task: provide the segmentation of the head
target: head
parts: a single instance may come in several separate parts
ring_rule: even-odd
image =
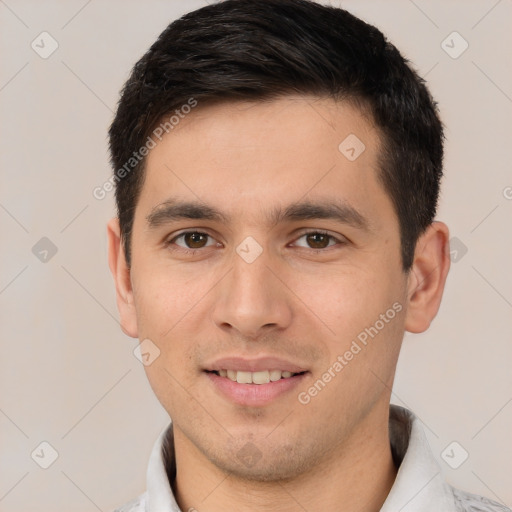
[[[109,224],[110,265],[115,278],[123,331],[158,348],[159,356],[145,368],[155,393],[172,418],[175,432],[216,466],[250,479],[290,478],[328,455],[334,445],[349,451],[349,440],[385,419],[393,377],[404,331],[423,332],[437,313],[448,269],[446,225],[434,221],[442,172],[443,134],[436,106],[424,83],[381,32],[345,11],[302,0],[227,0],[187,14],[170,25],[134,67],[124,88],[109,134],[119,216]],[[289,390],[269,401],[248,403],[226,398],[212,380],[211,371],[220,370],[218,359],[237,356],[251,363],[264,357],[276,357],[304,372]],[[259,452],[259,463],[245,466],[237,455],[249,445]]]

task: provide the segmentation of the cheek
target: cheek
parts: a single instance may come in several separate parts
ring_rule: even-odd
[[[324,334],[317,336],[318,343],[322,343],[330,355],[331,363],[335,362],[338,355],[343,355],[349,350],[348,358],[352,361],[358,360],[363,366],[379,368],[386,366],[388,361],[393,360],[400,345],[403,334],[405,305],[405,287],[403,275],[389,267],[381,270],[375,267],[372,272],[354,268],[313,277],[304,275],[296,283],[297,295],[302,298],[312,313],[311,317],[313,321]],[[350,362],[350,366],[361,366]]]
[[[359,410],[363,401],[366,409],[378,400],[381,395],[391,389],[393,377],[403,334],[405,306],[399,287],[388,281],[359,274],[352,279],[345,275],[343,278],[326,280],[322,295],[310,294],[308,305],[333,332],[325,336],[317,336],[317,342],[323,344],[328,354],[328,360],[319,365],[307,387],[301,390],[303,392],[301,404],[307,403],[308,413],[321,415],[325,421],[340,424],[347,420],[346,415],[347,410]],[[333,407],[334,403],[343,405],[343,407]],[[321,327],[320,320],[315,323]],[[325,329],[321,332],[329,332]]]
[[[336,335],[344,338],[353,333],[352,330],[362,326],[378,314],[390,293],[387,283],[382,282],[369,272],[361,271],[361,269],[344,267],[343,269],[333,270],[314,275],[301,274],[300,279],[295,280],[294,288],[310,309],[314,313],[335,331]]]
[[[196,331],[201,320],[199,302],[205,291],[204,285],[197,279],[184,279],[183,273],[168,269],[157,269],[154,265],[144,271],[140,267],[134,285],[134,297],[136,306],[140,340],[149,339],[158,347],[158,355],[151,364],[144,367],[151,388],[163,406],[167,411],[184,410],[188,407],[187,402],[192,399],[189,390],[196,380],[192,364],[195,344],[198,338]]]
[[[194,310],[208,286],[204,278],[184,276],[177,268],[159,268],[156,264],[148,268],[139,268],[134,281],[134,297],[140,334],[148,337],[153,336],[157,338],[166,338],[182,320],[186,320],[190,316],[194,314]]]
[[[171,389],[179,394],[180,384],[188,388],[197,378],[196,372],[197,348],[199,342],[211,334],[207,323],[209,303],[207,293],[215,284],[215,276],[206,275],[197,271],[192,274],[184,272],[175,266],[159,265],[155,263],[146,267],[139,267],[134,280],[134,295],[140,339],[150,339],[158,347],[159,355],[155,362],[145,368],[149,380],[155,392],[160,388],[158,395],[171,395]]]

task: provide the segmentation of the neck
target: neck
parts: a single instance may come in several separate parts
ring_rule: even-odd
[[[177,473],[173,486],[176,500],[182,510],[217,512],[232,510],[247,512],[263,509],[271,511],[290,512],[300,510],[315,510],[353,512],[379,512],[394,482],[397,470],[394,465],[390,448],[388,426],[388,408],[384,411],[373,411],[362,425],[358,425],[351,436],[342,444],[331,451],[328,458],[291,479],[284,481],[267,481],[243,480],[223,471],[206,458],[179,429],[175,430],[174,437]]]

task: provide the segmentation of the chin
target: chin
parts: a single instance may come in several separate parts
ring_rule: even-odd
[[[228,450],[209,458],[215,465],[235,478],[252,482],[278,482],[285,483],[294,479],[309,470],[315,461],[310,459],[295,446],[287,444],[279,447],[275,446],[267,446],[261,450],[249,440],[241,448],[237,447],[234,451]],[[316,459],[313,451],[311,459]]]

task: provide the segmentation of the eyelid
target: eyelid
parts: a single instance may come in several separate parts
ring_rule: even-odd
[[[303,231],[299,232],[295,237],[293,244],[299,239],[307,235],[314,234],[319,234],[324,235],[337,242],[337,244],[329,245],[325,248],[319,248],[321,249],[314,248],[300,247],[302,248],[311,250],[316,251],[325,251],[329,248],[335,247],[337,245],[344,244],[348,243],[348,239],[342,235],[332,233],[328,231],[321,229],[314,229],[308,228]]]
[[[214,236],[210,234],[207,230],[201,229],[188,229],[181,232],[173,233],[171,237],[167,237],[164,242],[167,247],[172,244],[176,245],[180,249],[184,251],[195,251],[203,249],[207,247],[210,247],[215,244],[208,245],[204,247],[193,249],[180,246],[175,243],[177,239],[186,235],[194,233],[198,234],[205,235],[211,239],[216,240]]]

